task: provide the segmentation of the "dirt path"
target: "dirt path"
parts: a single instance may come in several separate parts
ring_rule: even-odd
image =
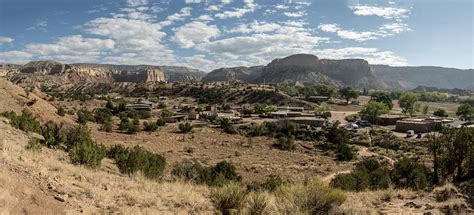
[[[322,178],[322,181],[325,182],[329,183],[335,176],[339,174],[344,174],[349,173],[353,170],[341,170],[343,171],[339,171],[328,175]]]

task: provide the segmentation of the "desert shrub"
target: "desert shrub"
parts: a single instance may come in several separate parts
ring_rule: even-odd
[[[88,122],[91,121],[91,122],[95,121],[94,115],[89,111],[85,109],[83,109],[78,111],[77,110],[77,114],[76,112],[78,118],[77,122],[80,124],[84,125]]]
[[[66,149],[67,151],[71,150],[74,146],[75,145],[84,142],[92,141],[91,134],[90,136],[90,131],[87,127],[83,125],[79,125],[79,126],[69,129],[66,136]]]
[[[355,171],[345,174],[339,174],[331,181],[330,185],[335,188],[339,188],[344,190],[357,191],[362,191],[368,188],[370,183],[370,177],[368,173],[364,171],[359,170],[355,170]]]
[[[130,134],[135,134],[139,132],[140,130],[140,123],[138,118],[134,118],[131,123],[128,124],[127,133]]]
[[[269,201],[265,193],[250,193],[247,198],[247,207],[246,205],[247,210],[247,214],[254,215],[260,215],[265,214],[266,211],[269,206]]]
[[[58,108],[56,113],[60,116],[65,116],[66,112],[64,108],[62,106]]]
[[[424,167],[420,164],[416,162],[406,158],[404,158],[396,163],[394,168],[391,173],[391,177],[393,182],[397,187],[402,188],[410,188],[416,190],[423,189],[429,185],[427,177],[427,173]]]
[[[94,111],[94,118],[96,122],[100,124],[104,124],[104,123],[112,120],[113,113],[112,115],[112,113],[109,109],[105,108],[99,108]]]
[[[277,143],[274,145],[278,148],[282,150],[292,151],[292,150],[296,149],[295,137],[292,135],[288,136],[284,135],[281,135],[278,139]]]
[[[40,131],[40,122],[35,118],[31,112],[25,109],[21,111],[21,115],[17,115],[14,111],[0,113],[2,117],[3,116],[9,119],[12,126],[23,131],[30,132],[34,132],[39,133]]]
[[[120,117],[119,130],[124,131],[128,130],[128,129],[130,125],[130,121],[128,117],[124,115]]]
[[[349,122],[354,122],[358,120],[359,119],[359,115],[357,114],[350,114],[352,115],[347,115],[344,119]]]
[[[336,124],[326,129],[326,138],[329,142],[337,145],[349,143],[350,141],[350,134],[348,130],[342,127],[341,128],[337,122]]]
[[[236,168],[235,167],[232,163],[226,161],[222,161],[218,163],[215,166],[210,168],[209,171],[207,178],[206,176],[206,181],[207,181],[209,185],[213,185],[218,186],[228,183],[230,181],[241,181],[241,176],[236,172]]]
[[[216,209],[222,213],[223,215],[227,215],[235,213],[240,211],[245,201],[246,193],[240,185],[231,183],[221,187],[212,188],[210,196],[211,201]]]
[[[197,183],[205,183],[206,178],[208,174],[208,168],[202,166],[199,162],[195,161],[187,160],[183,160],[185,161],[179,162],[174,164],[172,169],[171,174],[176,177],[189,181]]]
[[[336,149],[337,149],[337,159],[340,161],[348,161],[352,160],[355,156],[354,151],[353,153],[353,148],[349,146],[346,144],[342,144],[338,145]]]
[[[357,191],[363,191],[369,188],[373,190],[381,189],[385,189],[389,188],[391,183],[390,176],[390,171],[382,167],[378,161],[374,159],[368,159],[357,163],[355,169],[350,173],[342,174],[338,174],[330,183],[331,187],[339,188],[344,190]]]
[[[237,173],[233,164],[226,161],[219,162],[214,166],[209,167],[205,167],[196,161],[186,160],[179,163],[175,163],[171,172],[173,176],[189,181],[197,183],[203,183],[214,186],[220,186],[232,181],[241,181],[241,176]]]
[[[27,102],[27,106],[31,106],[35,104],[37,101],[37,99],[33,99]]]
[[[187,122],[183,123],[181,123],[179,124],[179,128],[180,132],[184,134],[187,133],[191,132],[191,131],[193,127],[191,123]]]
[[[143,130],[145,131],[152,132],[157,130],[158,128],[158,124],[155,122],[150,122],[152,121],[146,122],[147,121],[143,122]]]
[[[174,114],[171,110],[165,109],[164,108],[161,112],[160,116],[163,118],[165,118],[173,116]]]
[[[165,158],[160,155],[152,153],[138,146],[136,146],[131,149],[125,149],[116,147],[112,148],[113,150],[109,150],[108,156],[114,159],[120,171],[125,174],[131,175],[135,173],[140,172],[146,177],[152,179],[157,179],[161,177],[163,173],[166,163]]]
[[[61,123],[56,123],[52,121],[48,121],[43,125],[41,127],[41,133],[44,137],[43,144],[50,148],[55,148],[59,147],[65,143],[67,139],[66,133],[63,129],[63,124]]]
[[[270,175],[265,181],[261,182],[254,182],[247,185],[247,189],[249,190],[256,191],[268,191],[273,192],[276,190],[286,182],[280,177],[276,175]]]
[[[130,119],[131,118],[146,119],[151,117],[151,112],[146,110],[131,110],[127,111],[127,115]]]
[[[228,134],[237,134],[238,132],[238,130],[232,125],[228,119],[225,119],[221,120],[221,121],[220,125],[223,131]]]
[[[107,132],[112,132],[113,128],[113,125],[111,121],[105,121],[101,127],[101,130]]]
[[[249,131],[246,133],[250,136],[254,136],[252,137],[259,136],[263,136],[267,134],[268,132],[267,127],[263,123],[261,124],[256,124],[251,126]]]
[[[32,151],[33,152],[37,153],[42,151],[42,147],[39,139],[33,138],[29,140],[28,143],[25,148],[28,150]]]
[[[156,124],[159,126],[165,126],[166,122],[161,116],[158,120],[157,118]]]
[[[71,159],[72,163],[82,165],[94,169],[100,167],[102,159],[106,156],[106,150],[104,146],[98,144],[91,139],[87,139],[87,140],[76,142],[73,147],[69,152],[69,155]]]
[[[278,200],[281,204],[281,213],[286,214],[327,214],[334,207],[341,205],[347,199],[346,193],[338,189],[331,188],[320,181],[314,180],[309,180],[303,185],[285,185],[280,188],[277,193]]]

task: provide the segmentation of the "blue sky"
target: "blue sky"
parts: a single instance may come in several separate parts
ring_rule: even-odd
[[[340,59],[345,58],[363,58],[374,64],[403,65],[430,65],[461,68],[473,68],[474,57],[473,52],[473,8],[474,0],[369,0],[175,0],[116,0],[112,1],[90,0],[0,0],[0,62],[15,63],[25,63],[29,61],[51,59],[66,63],[88,62],[93,63],[170,65],[188,66],[206,71],[221,67],[258,65],[265,64],[274,59],[298,53],[310,53],[322,58]]]

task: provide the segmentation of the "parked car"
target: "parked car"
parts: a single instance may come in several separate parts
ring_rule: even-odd
[[[409,138],[414,136],[415,134],[416,133],[412,130],[408,130],[406,133],[406,137]]]
[[[356,121],[356,124],[360,127],[371,127],[372,125],[369,121],[365,120],[360,120]]]
[[[417,135],[416,138],[422,138],[422,133],[418,132],[420,133],[415,134]]]

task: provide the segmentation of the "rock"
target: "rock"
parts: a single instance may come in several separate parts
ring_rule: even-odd
[[[57,195],[53,197],[55,198],[55,199],[61,202],[65,202],[65,198]]]

